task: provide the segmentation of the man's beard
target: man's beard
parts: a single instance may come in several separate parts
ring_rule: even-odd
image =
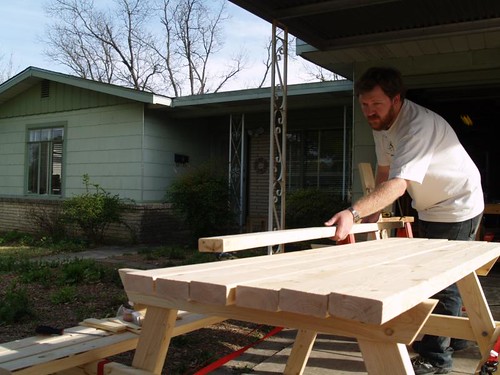
[[[388,130],[394,121],[396,116],[395,115],[395,110],[393,105],[391,105],[391,106],[387,114],[387,115],[382,118],[381,117],[377,115],[371,116],[367,118],[369,124],[373,130],[378,131]],[[378,120],[374,123],[373,120]]]

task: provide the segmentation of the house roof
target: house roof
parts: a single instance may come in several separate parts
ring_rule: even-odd
[[[28,67],[10,79],[0,85],[0,104],[3,103],[43,80],[49,80],[77,87],[124,98],[148,104],[163,106],[171,106],[172,102],[171,98],[143,91],[136,90],[115,85],[90,80],[65,74],[33,67]]]
[[[172,109],[169,111],[178,117],[190,117],[204,115],[213,115],[233,113],[246,113],[259,111],[270,112],[271,90],[268,86],[267,88],[248,89],[182,97],[176,98],[173,101]],[[321,106],[325,107],[336,105],[352,104],[352,82],[347,80],[319,82],[288,85],[287,90],[287,103],[289,109],[313,109]]]
[[[319,65],[350,78],[352,63],[357,62],[372,61],[395,58],[442,54],[500,47],[500,1],[495,0],[309,0],[229,0],[233,3],[270,22],[276,21],[287,28],[289,33],[306,43],[298,43],[297,50],[302,56]]]
[[[207,94],[172,98],[110,84],[90,80],[34,67],[29,67],[0,85],[0,105],[43,80],[50,80],[64,84],[124,98],[148,104],[149,108],[155,110],[166,110],[174,117],[191,117],[225,115],[229,113],[245,113],[259,111],[270,111],[271,89],[267,88],[247,89]],[[309,83],[291,85],[287,86],[287,97],[289,108],[297,109],[349,104],[352,102],[352,82],[347,80]]]

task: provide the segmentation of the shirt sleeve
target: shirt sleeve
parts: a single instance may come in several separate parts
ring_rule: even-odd
[[[390,166],[389,178],[401,178],[419,183],[422,183],[429,167],[434,151],[436,142],[438,142],[434,121],[428,118],[429,121],[406,124],[398,135],[399,140],[394,155],[393,160]]]

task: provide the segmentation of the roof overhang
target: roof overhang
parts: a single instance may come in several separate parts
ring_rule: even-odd
[[[351,79],[353,63],[368,62],[429,55],[440,56],[451,53],[496,48],[500,48],[500,1],[496,0],[309,0],[229,0],[233,3],[270,22],[276,21],[280,25],[286,27],[289,33],[300,39],[297,50],[298,54],[316,64]]]
[[[89,80],[69,75],[33,67],[29,67],[0,85],[0,104],[5,102],[18,95],[41,81],[46,80],[52,81],[102,93],[116,96],[156,106],[171,106],[172,102],[171,98],[147,92],[135,90],[115,85]]]
[[[271,107],[271,88],[248,89],[200,95],[195,95],[175,98],[169,112],[176,117],[188,117],[211,116],[259,112],[269,112]],[[352,82],[347,80],[287,85],[287,106],[289,110],[301,110],[352,104]]]

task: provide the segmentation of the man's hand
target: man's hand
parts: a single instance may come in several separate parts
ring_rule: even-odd
[[[331,219],[324,223],[327,227],[328,226],[336,225],[336,232],[332,239],[336,241],[340,241],[345,239],[350,232],[354,223],[353,215],[348,209],[341,211],[334,215]]]

